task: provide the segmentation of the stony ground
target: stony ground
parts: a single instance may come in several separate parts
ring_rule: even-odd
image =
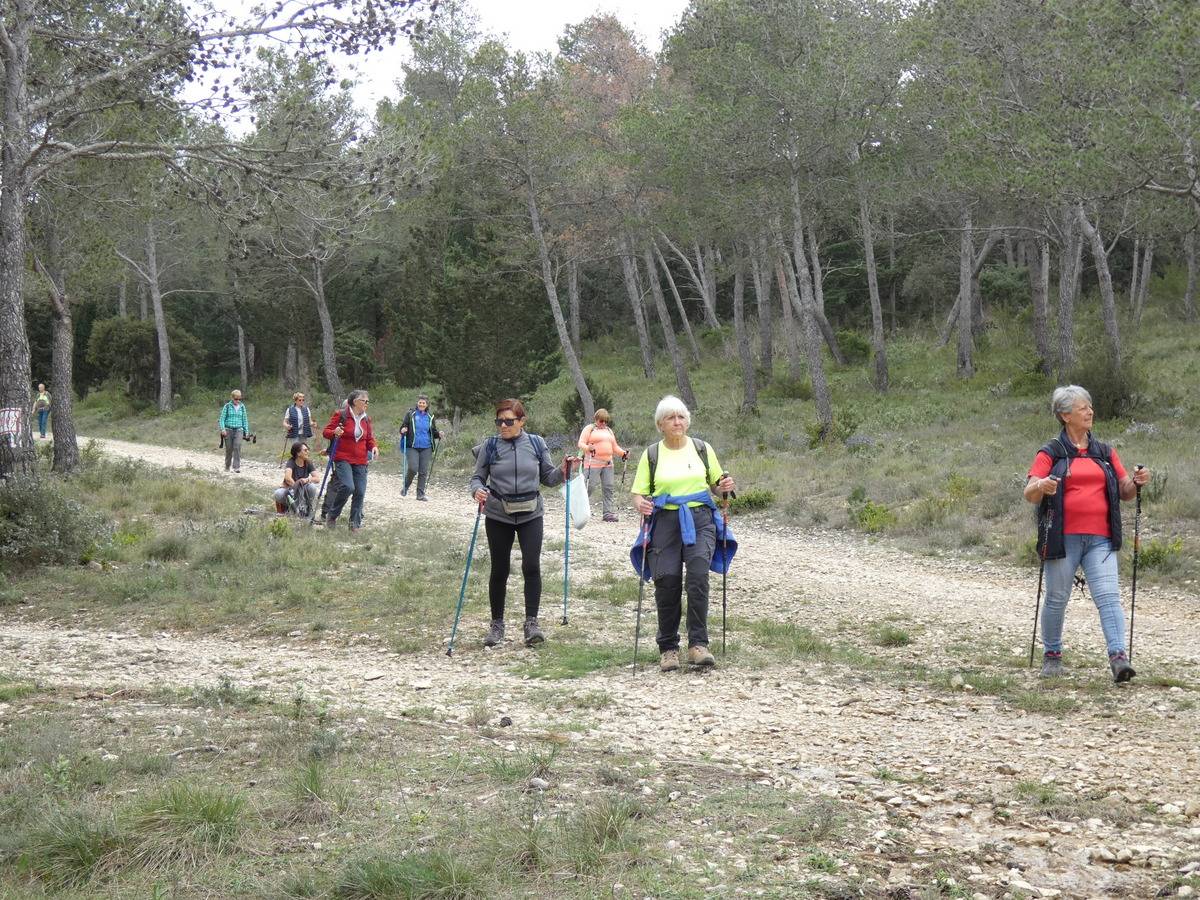
[[[755,515],[734,522],[742,546],[729,585],[729,605],[737,619],[801,624],[842,645],[867,642],[870,626],[886,620],[899,623],[917,640],[893,651],[864,646],[884,663],[858,667],[848,658],[804,658],[775,663],[739,653],[709,675],[622,671],[551,683],[530,680],[512,661],[530,653],[512,642],[494,652],[478,648],[479,621],[467,622],[458,651],[449,659],[441,646],[400,656],[361,638],[313,644],[309,634],[267,639],[96,631],[83,614],[70,629],[10,615],[0,625],[0,651],[10,669],[44,683],[145,686],[206,684],[223,675],[265,691],[292,692],[298,684],[336,706],[390,718],[413,706],[431,706],[450,723],[467,721],[485,685],[495,713],[511,717],[515,733],[554,731],[563,714],[545,703],[546,691],[603,692],[613,700],[564,737],[580,749],[608,748],[640,755],[649,773],[688,762],[725,768],[782,791],[842,798],[863,813],[857,859],[880,874],[878,895],[905,896],[923,859],[949,857],[963,874],[962,896],[1190,896],[1200,872],[1200,737],[1196,687],[1200,680],[1200,601],[1167,590],[1138,589],[1136,682],[1116,688],[1099,665],[1100,634],[1094,611],[1077,600],[1068,621],[1069,647],[1086,648],[1088,662],[1049,695],[1017,661],[1027,654],[1035,582],[1028,571],[951,559],[917,558],[851,534],[787,529]],[[465,543],[475,511],[461,483],[438,483],[427,504],[400,497],[396,479],[376,475],[368,490],[367,527],[384,517],[454,526]],[[593,522],[572,536],[572,570],[581,580],[608,570],[625,578],[634,526],[627,509],[619,526]],[[559,630],[633,636],[633,604],[592,609],[577,602],[568,627],[546,611],[550,641]],[[1021,683],[1039,703],[1020,704],[955,675],[958,670],[998,672]],[[171,467],[181,464],[178,450],[104,440],[104,451]],[[278,469],[247,464],[238,478],[274,486]],[[193,453],[187,463],[199,471],[220,473],[220,457]],[[547,521],[562,521],[561,502],[550,500]],[[734,869],[746,863],[734,854],[718,863]],[[905,675],[916,662],[929,669],[921,678]],[[643,640],[652,640],[652,624],[643,623]]]

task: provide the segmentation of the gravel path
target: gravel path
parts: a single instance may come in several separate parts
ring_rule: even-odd
[[[264,640],[73,630],[11,619],[0,623],[0,655],[38,681],[77,685],[210,685],[220,676],[286,696],[299,685],[337,707],[393,717],[414,706],[430,706],[446,721],[466,722],[484,690],[495,715],[511,715],[516,734],[557,732],[580,747],[635,753],[651,771],[670,761],[693,760],[722,766],[791,793],[833,795],[856,805],[866,824],[856,843],[861,857],[887,862],[889,885],[909,884],[913,858],[942,853],[960,858],[976,896],[1153,896],[1181,866],[1200,865],[1200,718],[1192,689],[1139,683],[1107,687],[1103,673],[1077,677],[1061,692],[1080,701],[1077,709],[1060,717],[1025,712],[993,697],[817,661],[760,667],[730,666],[705,675],[595,674],[568,682],[530,682],[513,665],[525,649],[481,650],[465,641],[453,660],[437,650],[401,656],[366,643],[342,647],[309,643],[310,635]],[[964,561],[918,558],[849,534],[784,528],[757,517],[734,522],[742,546],[730,585],[730,604],[740,617],[810,624],[821,634],[859,636],[859,629],[894,615],[921,637],[903,653],[921,654],[932,668],[954,670],[956,661],[938,650],[955,642],[1027,652],[1033,587],[1030,572]],[[1161,589],[1138,592],[1139,671],[1191,678],[1200,660],[1197,600]],[[460,531],[464,542],[475,513],[461,482],[438,482],[427,504],[400,497],[396,476],[373,476],[368,490],[366,534],[378,519],[431,522]],[[571,537],[591,569],[624,572],[634,528],[627,510],[619,526],[594,521]],[[1017,782],[1047,785],[1068,800],[1101,797],[1100,812],[1066,821],[1049,820],[1017,795]],[[105,440],[104,451],[167,466],[179,463],[178,450]],[[1094,610],[1076,608],[1067,629],[1073,643],[1096,651],[1101,642]],[[272,487],[280,476],[276,468],[247,463],[238,479]],[[573,708],[568,697],[602,693],[611,700],[603,709]],[[193,468],[219,473],[224,462],[216,455],[190,454]],[[604,610],[614,628],[628,628],[628,610]],[[562,521],[562,504],[547,491],[550,521]]]

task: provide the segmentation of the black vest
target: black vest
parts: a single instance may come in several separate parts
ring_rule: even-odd
[[[1039,451],[1046,453],[1052,461],[1050,474],[1059,478],[1060,488],[1053,496],[1044,497],[1039,507],[1039,521],[1037,551],[1042,559],[1059,559],[1065,557],[1064,518],[1065,479],[1071,463],[1079,454],[1073,442],[1068,438],[1064,429],[1058,438],[1049,442]],[[1111,461],[1111,447],[1097,440],[1088,432],[1087,457],[1095,461],[1104,472],[1111,546],[1114,551],[1121,550],[1122,540],[1118,480]]]

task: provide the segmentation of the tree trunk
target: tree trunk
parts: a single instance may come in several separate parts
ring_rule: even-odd
[[[1036,259],[1037,265],[1028,264],[1028,275],[1030,283],[1033,311],[1033,337],[1038,358],[1037,367],[1044,374],[1048,376],[1052,371],[1052,355],[1048,321],[1048,300],[1050,269],[1050,253],[1048,240],[1041,237],[1035,245],[1031,240],[1025,252],[1026,263]]]
[[[1134,327],[1140,327],[1140,323],[1148,295],[1149,284],[1151,279],[1155,245],[1154,240],[1150,239],[1146,243],[1141,271],[1139,290],[1136,304],[1134,310]]]
[[[325,295],[324,266],[320,260],[313,260],[313,279],[310,285],[316,304],[321,330],[321,349],[327,387],[333,396],[335,405],[343,402],[347,394],[338,374],[334,341],[334,330]]]
[[[568,268],[568,292],[569,330],[572,343],[577,353],[580,351],[580,296],[578,282],[578,271],[577,260],[571,259]]]
[[[249,378],[254,378],[256,374],[259,374],[259,370],[262,360],[253,341],[246,341],[247,368]]]
[[[1104,243],[1098,228],[1089,221],[1084,207],[1081,202],[1077,207],[1077,213],[1082,231],[1090,243],[1091,251],[1097,274],[1101,298],[1102,321],[1109,346],[1112,364],[1119,369],[1122,363],[1122,350],[1118,324],[1114,290],[1108,258]]]
[[[139,321],[146,321],[149,317],[149,306],[147,285],[143,282],[139,282],[138,287],[139,311]]]
[[[957,374],[959,378],[970,378],[974,376],[972,318],[970,314],[971,294],[973,283],[972,273],[974,257],[974,250],[971,213],[969,207],[964,206],[961,213],[959,298],[957,362]]]
[[[896,266],[896,248],[894,218],[890,212],[888,218],[889,241],[888,248],[889,280],[889,310],[890,330],[894,335],[897,330],[897,318],[896,303],[897,289]]]
[[[33,0],[12,0],[13,15],[4,17],[11,25],[3,55],[3,127],[0,131],[0,407],[16,411],[16,434],[0,435],[0,478],[14,475],[27,478],[34,474],[36,462],[29,412],[31,408],[31,360],[25,325],[23,286],[25,266],[25,208],[27,193],[25,167],[29,151],[27,82],[30,44],[35,17]]]
[[[720,329],[720,322],[716,312],[717,297],[715,267],[716,252],[710,243],[704,251],[696,244],[697,259],[702,279],[702,296],[705,312],[705,318],[710,327],[716,329]]]
[[[591,422],[595,415],[594,401],[586,381],[577,355],[573,347],[557,294],[551,261],[543,230],[532,176],[527,176],[526,184],[528,209],[541,265],[542,278],[548,301],[550,305],[561,347],[577,391],[582,401],[585,422]],[[570,429],[573,423],[566,423]]]
[[[117,313],[119,318],[127,318],[128,313],[127,304],[127,277],[126,273],[122,272],[121,280],[118,285],[117,306]]]
[[[757,394],[756,375],[748,330],[746,326],[744,312],[744,265],[740,255],[736,260],[733,290],[733,308],[735,336],[743,377],[743,399],[741,407],[742,412],[751,412],[757,410]]]
[[[283,374],[284,384],[288,391],[295,393],[300,390],[300,384],[297,363],[297,341],[295,335],[289,335],[287,344]]]
[[[1187,270],[1187,277],[1183,301],[1184,312],[1188,321],[1195,322],[1197,318],[1196,295],[1197,273],[1196,228],[1194,224],[1186,234],[1184,240],[1184,247]]]
[[[699,365],[701,361],[700,350],[693,329],[689,320],[678,288],[665,258],[656,242],[651,239],[651,244],[659,264],[666,278],[674,299],[677,311],[680,316],[684,330],[689,342],[692,357],[695,364]]]
[[[760,367],[768,381],[773,378],[773,318],[771,309],[771,278],[769,268],[765,271],[758,252],[750,255],[755,290],[760,342]]]
[[[157,338],[159,369],[158,409],[161,413],[171,411],[173,404],[173,395],[170,347],[159,279],[159,271],[157,263],[157,240],[153,219],[147,222],[145,242],[147,286],[152,307]]]
[[[1063,205],[1062,214],[1059,277],[1059,309],[1058,320],[1059,342],[1059,375],[1062,380],[1069,378],[1075,366],[1075,346],[1073,332],[1074,299],[1079,267],[1079,250],[1082,243],[1076,223],[1076,217],[1069,206]]]
[[[874,355],[874,386],[878,392],[887,392],[889,380],[884,330],[882,304],[879,290],[869,205],[864,193],[860,198],[860,214],[863,237],[863,243],[872,319],[872,343]]]
[[[239,359],[240,388],[245,394],[249,381],[249,373],[248,369],[245,336],[243,327],[239,321],[236,326],[237,336],[238,355]],[[292,345],[289,341],[289,350]]]
[[[776,275],[780,292],[785,349],[788,362],[788,379],[796,383],[802,379],[802,373],[796,331],[793,320],[792,302],[790,298],[789,283],[785,270],[790,269],[790,263],[785,267],[784,254],[776,258]]]
[[[1003,236],[1003,245],[1006,263],[1009,268],[1014,268],[1017,263],[1012,239],[1009,233],[1005,232]]]
[[[1136,304],[1136,299],[1138,294],[1139,286],[1140,240],[1135,236],[1132,255],[1130,284],[1129,291],[1129,307],[1132,310]]]
[[[976,293],[978,289],[978,279],[989,255],[999,237],[999,232],[991,230],[978,254],[974,258],[971,277],[972,281],[972,325],[974,332],[978,333],[982,318],[981,299],[976,309]],[[956,325],[961,307],[960,302],[961,295],[960,291],[946,318],[941,330],[939,340],[939,348],[947,345]]]
[[[710,307],[707,282],[704,273],[704,260],[698,243],[694,248],[698,259],[695,267],[688,257],[679,247],[675,245],[665,233],[660,230],[659,234],[684,266],[690,280],[700,296],[706,325],[711,328],[719,328],[720,324],[715,315],[715,296]]]
[[[821,353],[821,339],[811,302],[802,302],[795,276],[786,280],[787,291],[791,296],[791,301],[800,311],[802,335],[819,427],[818,435],[822,441],[826,440],[831,432],[833,422],[831,398]]]
[[[820,263],[819,246],[815,227],[810,223],[806,229],[808,240],[809,254],[811,262],[814,291],[815,307],[823,316],[825,311],[825,302],[823,290],[823,271]]]
[[[638,338],[643,367],[644,376],[648,379],[654,378],[656,374],[652,347],[643,309],[641,294],[638,285],[636,266],[628,236],[621,235],[621,258],[625,288],[633,312],[636,331]]]
[[[40,203],[44,214],[43,230],[46,252],[44,261],[34,255],[34,265],[45,281],[52,314],[52,357],[50,382],[53,405],[51,420],[53,432],[53,470],[61,473],[69,473],[79,466],[79,454],[73,412],[73,360],[74,342],[73,325],[62,266],[61,247],[55,222],[47,207]]]
[[[307,395],[311,393],[311,369],[309,359],[309,354],[304,350],[303,346],[297,346],[297,386],[294,390],[299,390],[303,392]]]
[[[802,333],[806,333],[809,318],[813,319],[813,324],[818,328],[835,362],[839,365],[845,365],[846,361],[830,324],[821,311],[817,309],[812,277],[804,245],[804,219],[797,175],[793,172],[791,178],[793,217],[792,252],[798,289],[798,295],[801,306],[799,310],[802,321]],[[822,378],[824,373],[822,362]]]
[[[643,247],[642,255],[653,300],[663,333],[666,346],[673,367],[680,398],[690,410],[698,407],[685,364],[674,331],[674,327],[668,311],[651,249],[647,245]]]

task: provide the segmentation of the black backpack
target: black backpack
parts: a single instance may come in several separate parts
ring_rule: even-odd
[[[647,496],[653,497],[655,490],[655,475],[658,462],[659,441],[647,448],[647,454],[649,473],[649,492]],[[693,444],[703,464],[704,474],[706,485],[709,481],[708,476],[709,463],[708,448],[704,441],[695,437],[691,437]]]
[[[546,442],[540,435],[525,432],[525,436],[529,438],[533,445],[539,461],[548,465],[553,465]],[[481,448],[475,448],[476,456],[478,449],[484,449],[486,465],[490,467],[496,461],[499,435],[491,435]]]

